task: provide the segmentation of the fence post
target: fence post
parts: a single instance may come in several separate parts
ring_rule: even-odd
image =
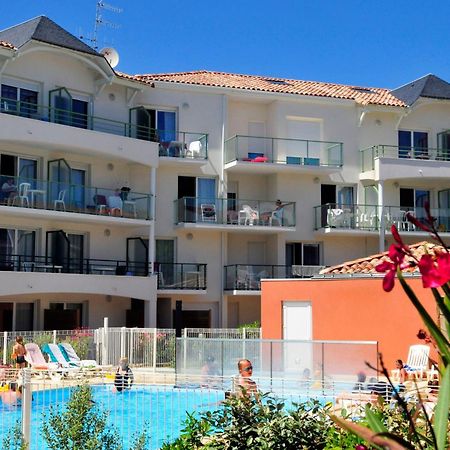
[[[153,367],[153,371],[156,372],[157,356],[157,328],[154,328],[153,345],[153,358],[152,363]]]
[[[103,335],[103,342],[102,361],[102,365],[108,365],[109,363],[109,337],[108,322],[108,318],[106,317],[104,318]]]
[[[57,345],[56,344],[56,330],[53,330],[53,344]]]
[[[129,363],[131,364],[133,363],[134,355],[134,328],[131,328],[130,331],[130,348]]]
[[[7,359],[7,346],[8,332],[6,331],[4,331],[3,336],[3,365],[6,365]]]
[[[183,372],[186,373],[187,355],[187,328],[184,328],[183,349]]]
[[[30,442],[31,413],[32,394],[31,389],[31,370],[27,368],[22,369],[22,383],[23,381],[22,390],[22,432],[23,438],[28,448]]]
[[[243,348],[243,353],[242,357],[245,358],[246,358],[246,340],[247,336],[246,331],[246,329],[245,326],[242,330]]]
[[[125,348],[125,332],[126,328],[125,327],[121,327],[120,347],[120,358],[125,357],[126,357]]]

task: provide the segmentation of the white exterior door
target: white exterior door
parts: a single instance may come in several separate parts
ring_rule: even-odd
[[[310,302],[304,301],[296,302],[283,302],[283,329],[284,349],[284,370],[287,372],[293,372],[301,377],[307,369],[311,375],[313,372],[312,362],[313,360],[313,350],[312,343],[304,342],[294,342],[297,341],[310,341],[312,338],[312,306]]]

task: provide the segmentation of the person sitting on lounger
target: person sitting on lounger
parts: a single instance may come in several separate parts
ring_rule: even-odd
[[[122,358],[119,360],[119,364],[117,368],[114,380],[114,384],[115,388],[118,392],[131,389],[134,379],[133,373],[131,369],[128,364],[128,358]]]

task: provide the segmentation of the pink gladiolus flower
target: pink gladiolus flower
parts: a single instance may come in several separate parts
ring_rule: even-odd
[[[405,266],[403,262],[405,255],[403,248],[405,248],[401,244],[397,243],[398,244],[392,244],[389,249],[389,257],[392,262],[384,261],[375,267],[377,272],[387,272],[383,280],[383,288],[386,292],[390,292],[394,286],[395,278],[397,267],[404,268]],[[393,228],[397,234],[399,240],[396,239],[397,242],[402,242],[394,225]]]
[[[437,288],[450,281],[450,253],[439,253],[436,257],[436,264],[433,260],[432,256],[428,254],[422,256],[418,264],[419,269],[422,275],[423,288]]]

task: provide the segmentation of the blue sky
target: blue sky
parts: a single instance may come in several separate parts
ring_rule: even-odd
[[[130,74],[187,71],[201,69],[368,86],[394,88],[430,72],[450,82],[450,67],[448,60],[450,45],[448,21],[450,4],[447,0],[425,2],[421,0],[285,0],[281,1],[257,0],[109,0],[105,3],[124,9],[119,15],[104,9],[102,18],[121,25],[117,30],[103,25],[99,30],[99,46],[114,46],[121,56],[117,69]],[[97,0],[17,0],[10,2],[3,0],[0,4],[0,30],[40,15],[45,15],[75,35],[92,34]]]

